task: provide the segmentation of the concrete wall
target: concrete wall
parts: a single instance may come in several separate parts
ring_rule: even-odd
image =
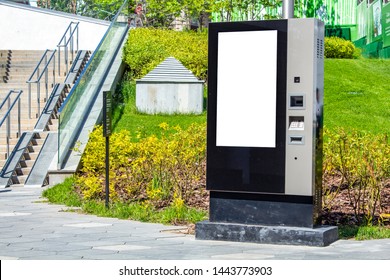
[[[0,0],[0,49],[7,50],[38,50],[55,49],[70,22],[79,22],[79,49],[90,50],[94,51],[109,26],[110,22],[93,19],[60,12],[10,3]]]
[[[203,82],[195,83],[150,83],[137,81],[136,86],[136,106],[138,111],[149,114],[176,114],[174,113],[183,114],[201,114],[203,110]]]

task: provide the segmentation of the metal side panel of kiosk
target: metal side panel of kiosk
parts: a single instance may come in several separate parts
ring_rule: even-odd
[[[323,48],[324,24],[316,19],[290,19],[281,20],[223,23],[211,23],[209,29],[209,60],[207,162],[207,188],[210,192],[210,221],[214,222],[312,227],[316,226],[321,197],[321,184],[323,81]]]

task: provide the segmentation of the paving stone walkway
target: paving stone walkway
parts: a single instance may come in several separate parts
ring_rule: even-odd
[[[383,259],[390,260],[390,239],[364,241],[340,240],[327,247],[292,246],[196,240],[193,235],[179,233],[182,227],[170,226],[109,218],[105,218],[69,212],[66,206],[47,204],[41,197],[42,189],[37,189],[17,187],[4,190],[0,190],[0,259],[62,260],[75,259],[104,260],[203,260],[208,259],[217,260],[234,259],[241,260],[270,259],[283,260],[287,259],[304,260],[331,260],[340,259],[347,260],[370,259],[376,260]]]

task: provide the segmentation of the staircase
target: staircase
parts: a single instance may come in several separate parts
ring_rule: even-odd
[[[28,62],[29,56],[24,52],[19,53],[22,57],[20,61],[24,59],[26,63],[21,62],[18,68],[8,71],[7,82],[1,83],[0,102],[3,95],[3,91],[8,92],[11,87],[7,87],[11,81],[15,81],[14,85],[18,85],[16,81],[25,87],[18,86],[23,90],[22,109],[22,129],[23,133],[19,139],[15,135],[11,140],[14,149],[5,167],[6,156],[2,157],[1,167],[3,167],[0,179],[0,187],[6,187],[10,185],[19,185],[42,186],[48,183],[45,169],[42,165],[50,164],[57,147],[57,140],[58,118],[57,111],[66,98],[69,92],[71,87],[77,79],[85,66],[90,56],[90,52],[84,51],[79,51],[66,77],[55,77],[56,85],[49,85],[49,95],[47,101],[45,97],[45,90],[41,90],[41,113],[38,119],[37,106],[37,95],[35,91],[32,95],[33,104],[32,109],[33,114],[31,119],[28,112],[28,86],[26,82],[40,59],[39,57],[31,68]],[[16,116],[12,116],[12,131],[17,126],[16,109],[14,115]],[[0,140],[5,140],[5,131],[0,133]],[[1,155],[6,155],[5,151],[1,150]],[[30,71],[23,68],[28,68],[32,71]],[[11,69],[16,65],[11,65]],[[52,74],[52,69],[48,72]],[[35,172],[35,176],[30,175]],[[0,149],[6,149],[4,146]]]
[[[47,134],[38,134],[38,133],[33,135],[33,136],[27,145],[26,149],[23,151],[22,156],[13,173],[11,179],[12,185],[24,185],[28,177],[37,158],[46,139]]]
[[[44,51],[8,51],[0,51],[0,56],[3,58],[1,62],[2,68],[0,84],[0,102],[4,99],[10,90],[15,89],[23,91],[21,98],[21,110],[20,114],[21,120],[21,131],[32,131],[37,121],[38,115],[37,88],[35,84],[31,85],[32,90],[31,99],[31,119],[29,115],[29,86],[26,82],[32,74]],[[17,121],[18,115],[18,111],[14,108],[11,113],[11,130],[10,149],[11,151],[16,144],[20,135],[17,135],[18,125]],[[0,129],[0,168],[2,168],[7,158],[5,136],[6,138],[5,124]],[[41,91],[40,106],[42,110],[46,102],[44,85],[41,85]],[[8,108],[6,106],[0,113],[0,117],[2,117]],[[49,85],[48,91],[50,95],[52,85]],[[55,76],[56,80],[60,81],[61,77]],[[48,71],[52,73],[52,66],[50,66]],[[65,80],[63,76],[61,80]]]
[[[31,130],[35,124],[36,119],[30,119],[28,115],[28,85],[26,82],[30,76],[41,57],[44,51],[13,51],[9,50],[7,51],[0,51],[1,74],[0,85],[0,101],[4,100],[4,99],[11,89],[19,89],[23,91],[21,98],[21,131]],[[17,135],[17,110],[14,109],[11,113],[11,128],[10,151],[16,144],[20,135]],[[5,136],[6,138],[5,124],[0,129],[0,168],[3,166],[7,158],[6,149],[7,150]],[[5,107],[0,113],[1,118],[5,114],[7,107]]]

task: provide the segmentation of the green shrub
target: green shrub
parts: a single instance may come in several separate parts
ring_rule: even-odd
[[[349,202],[353,209],[356,220],[361,223],[371,225],[382,215],[381,197],[386,183],[386,178],[390,178],[390,145],[386,135],[373,135],[355,131],[347,132],[341,129],[331,133],[325,129],[326,140],[324,143],[324,175],[336,175],[342,178],[337,185],[337,190],[346,189],[347,191]],[[326,200],[330,197],[324,197]]]
[[[138,142],[132,142],[127,131],[112,134],[110,138],[110,196],[113,201],[129,202],[134,201],[141,201],[148,205],[159,208],[173,205],[177,209],[181,209],[192,197],[194,193],[205,194],[204,182],[206,137],[205,124],[194,124],[184,131],[179,127],[170,127],[165,123],[160,124],[161,137],[151,136],[140,138]],[[92,133],[82,159],[82,168],[77,180],[83,199],[88,200],[104,200],[104,176],[105,172],[104,159],[104,150],[105,140],[102,134],[102,127],[98,126]]]
[[[326,37],[325,40],[325,57],[328,58],[343,58],[347,59],[358,58],[360,55],[360,49],[356,48],[352,42],[341,38],[335,37]]]
[[[194,75],[201,79],[205,79],[207,74],[207,32],[197,32],[191,31],[181,32],[169,30],[146,28],[138,28],[130,31],[129,36],[124,48],[123,61],[129,66],[132,79],[141,78],[168,57],[173,56],[182,63],[186,67],[193,72]]]
[[[81,206],[82,202],[80,197],[79,196],[76,191],[76,182],[75,177],[71,176],[73,177],[66,178],[64,182],[56,185],[56,186],[47,189],[43,191],[42,196],[46,198],[52,203],[64,204],[67,206],[73,206],[77,207]]]

